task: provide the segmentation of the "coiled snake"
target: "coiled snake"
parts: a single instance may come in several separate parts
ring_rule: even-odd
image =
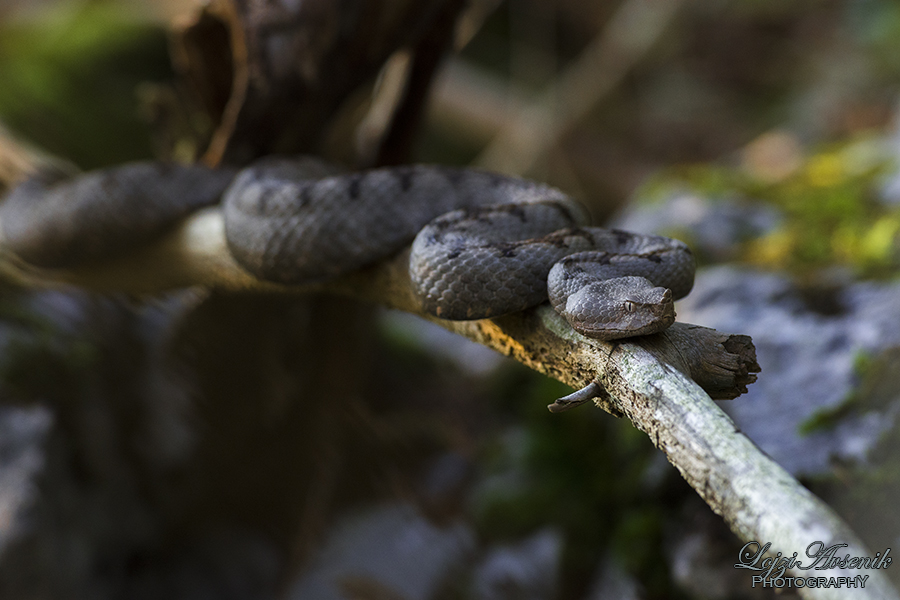
[[[310,177],[308,160],[266,159],[239,172],[153,163],[135,163],[66,179],[44,173],[13,189],[0,209],[4,244],[24,261],[45,268],[66,268],[103,259],[149,241],[194,210],[222,201],[228,247],[236,261],[254,277],[287,285],[326,279],[382,260],[412,242],[409,277],[424,310],[439,317],[454,320],[481,319],[523,310],[547,300],[581,334],[603,340],[660,332],[675,321],[673,301],[687,294],[693,285],[694,259],[685,244],[668,238],[586,226],[588,218],[582,207],[557,189],[529,181],[468,169],[427,166],[402,166],[334,176]]]

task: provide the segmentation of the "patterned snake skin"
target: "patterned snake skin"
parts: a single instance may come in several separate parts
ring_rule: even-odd
[[[598,339],[607,340],[662,331],[675,320],[673,301],[687,294],[693,285],[694,259],[685,244],[668,238],[590,227],[583,209],[559,190],[533,182],[474,170],[429,166],[403,166],[328,177],[326,168],[307,159],[267,159],[239,172],[146,163],[129,164],[64,180],[43,174],[14,189],[0,208],[4,244],[24,261],[46,268],[64,268],[100,260],[150,240],[194,210],[222,201],[228,249],[243,268],[260,279],[292,285],[326,279],[378,262],[413,242],[410,259],[410,279],[424,310],[441,318],[457,320],[488,318],[525,309],[549,300],[579,333]]]

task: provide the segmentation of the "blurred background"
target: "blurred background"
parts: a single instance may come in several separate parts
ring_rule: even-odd
[[[590,407],[552,416],[545,406],[570,390],[490,351],[403,314],[349,306],[345,300],[262,299],[189,290],[154,299],[98,297],[79,290],[33,291],[3,283],[0,314],[0,598],[580,599],[749,598],[772,596],[731,567],[742,544],[633,425]],[[690,243],[702,264],[694,292],[678,306],[679,319],[753,337],[763,371],[748,393],[723,405],[752,440],[835,508],[876,552],[898,543],[900,368],[900,132],[900,4],[887,0],[616,0],[472,0],[455,23],[452,53],[439,65],[408,158],[413,161],[476,166],[550,182],[587,204],[597,223],[675,236]],[[216,119],[192,105],[170,57],[171,25],[189,21],[198,6],[172,1],[0,0],[0,126],[20,143],[89,169],[145,158],[197,160],[215,137]],[[400,51],[347,104],[352,134],[337,126],[317,149],[348,164],[371,164],[372,138],[385,128],[382,107],[410,59]],[[335,313],[355,315],[334,327]]]

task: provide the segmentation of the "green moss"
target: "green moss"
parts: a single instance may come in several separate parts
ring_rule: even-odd
[[[807,436],[817,431],[830,430],[836,426],[850,415],[855,413],[858,406],[858,399],[855,394],[850,396],[834,408],[822,409],[815,412],[808,418],[802,422],[798,428],[798,433],[802,436]]]
[[[875,193],[883,175],[894,169],[889,156],[874,139],[861,138],[825,148],[802,159],[797,168],[776,181],[759,179],[743,168],[718,165],[691,165],[677,167],[662,173],[643,189],[652,199],[666,196],[666,190],[685,189],[713,199],[737,196],[769,204],[779,209],[784,218],[780,227],[765,236],[744,242],[738,255],[743,262],[804,274],[833,265],[847,266],[863,277],[892,276],[900,265],[900,208],[887,206],[877,201]]]

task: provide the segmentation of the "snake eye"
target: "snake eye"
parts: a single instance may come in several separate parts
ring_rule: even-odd
[[[630,301],[627,301],[624,303],[624,307],[627,312],[632,313],[635,311],[635,306],[634,302]]]

